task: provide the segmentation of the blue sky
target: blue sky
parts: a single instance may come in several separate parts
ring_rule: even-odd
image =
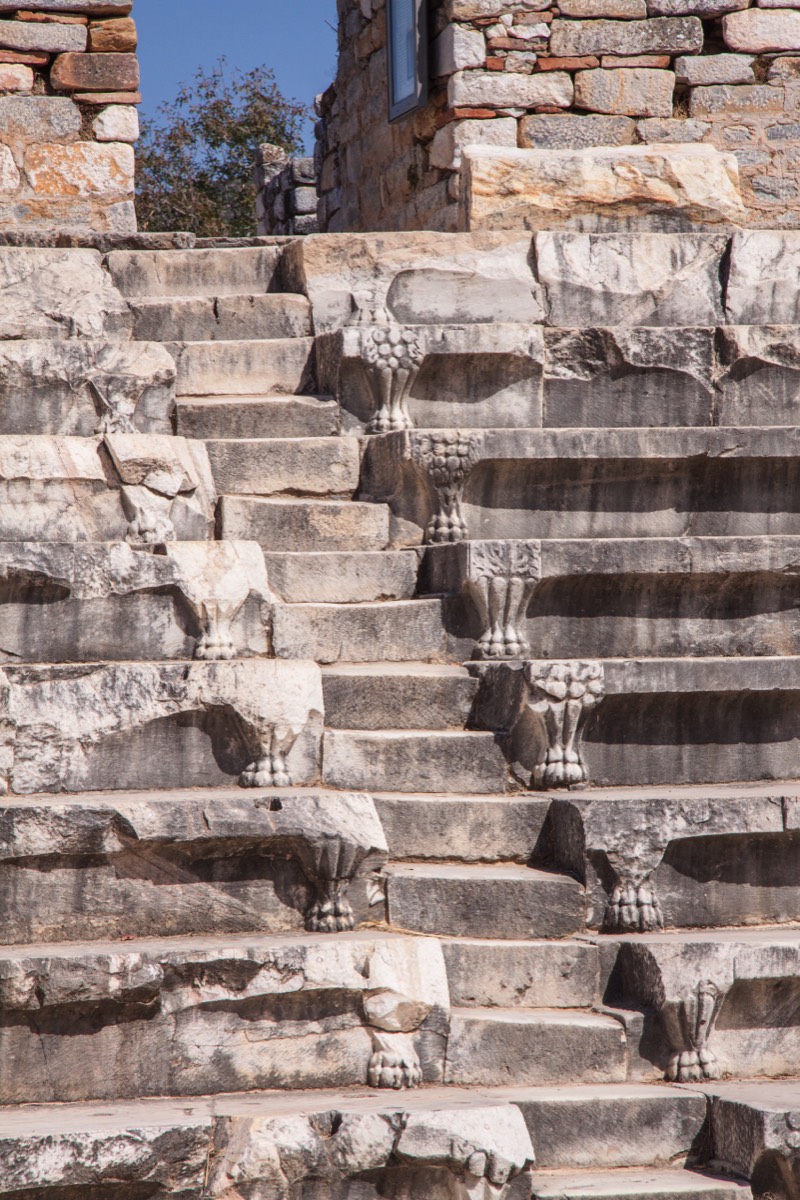
[[[223,0],[134,0],[134,14],[138,27],[144,115],[153,115],[158,103],[173,98],[180,83],[191,78],[198,67],[210,68],[222,54],[235,66],[246,70],[262,64],[273,68],[283,94],[310,105],[315,94],[325,89],[334,78],[336,61],[336,0]],[[307,148],[311,148],[311,123],[306,132]]]

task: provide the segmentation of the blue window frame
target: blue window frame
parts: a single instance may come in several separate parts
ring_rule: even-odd
[[[387,34],[389,101],[389,120],[392,121],[425,104],[427,99],[427,37],[426,0],[387,0]]]

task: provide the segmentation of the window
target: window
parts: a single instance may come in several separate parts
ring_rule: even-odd
[[[389,73],[389,120],[393,120],[423,105],[427,99],[427,40],[425,0],[387,0],[387,26]]]

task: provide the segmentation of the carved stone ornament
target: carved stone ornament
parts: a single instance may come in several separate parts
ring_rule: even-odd
[[[99,410],[99,418],[95,433],[100,434],[131,433],[136,432],[133,420],[134,414],[144,389],[144,380],[133,376],[99,376],[90,380],[90,386]]]
[[[667,1006],[662,1011],[662,1018],[674,1049],[665,1076],[668,1081],[686,1083],[720,1078],[720,1070],[716,1057],[708,1046],[725,994],[719,986],[711,981],[703,980],[675,1006]]]
[[[575,787],[587,784],[588,775],[580,752],[580,743],[587,718],[592,710],[604,698],[604,670],[601,663],[590,661],[532,661],[525,664],[524,675],[529,694],[525,704],[536,723],[539,735],[540,756],[534,768],[531,785],[540,790],[555,787]]]
[[[615,884],[606,911],[603,928],[608,932],[653,932],[663,928],[663,916],[658,898],[654,886],[649,879],[638,881],[630,879],[620,880]]]
[[[291,737],[289,746],[284,745],[285,739],[275,727],[269,727],[261,732],[261,740],[254,759],[239,776],[239,786],[250,788],[263,787],[288,787],[293,785],[286,761],[286,755],[295,739]]]
[[[174,526],[168,516],[155,505],[143,503],[134,505],[134,510],[127,529],[125,541],[132,544],[150,544],[155,545],[175,540],[176,534]]]
[[[374,413],[365,431],[370,435],[414,428],[407,409],[407,400],[424,358],[424,350],[420,337],[414,329],[394,323],[367,325],[361,333],[361,356],[374,401]]]
[[[372,1030],[373,1051],[368,1068],[368,1082],[371,1087],[380,1088],[391,1088],[396,1090],[420,1087],[422,1080],[422,1074],[420,1064],[410,1036],[404,1034],[388,1033]]]
[[[304,873],[316,890],[316,898],[307,911],[305,927],[309,932],[326,933],[350,931],[355,928],[355,919],[347,894],[351,882],[364,858],[361,848],[351,841],[336,837],[328,837],[302,847],[300,858]]]
[[[413,439],[411,455],[428,476],[436,494],[436,509],[426,529],[425,542],[434,544],[463,541],[468,537],[468,529],[461,510],[464,482],[478,459],[478,438],[455,430],[447,430],[437,434],[423,434]]]
[[[476,646],[476,657],[487,659],[520,658],[530,651],[523,630],[523,624],[530,599],[540,579],[541,569],[540,547],[538,542],[511,541],[477,541],[470,544],[467,577],[467,588],[479,611],[483,631]]]

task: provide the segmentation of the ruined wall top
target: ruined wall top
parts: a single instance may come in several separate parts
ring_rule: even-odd
[[[552,0],[427,0],[428,98],[421,105],[390,124],[387,107],[387,7],[397,0],[339,0],[340,36],[338,79],[321,101],[318,151],[322,228],[331,230],[454,229],[553,225],[563,204],[570,204],[576,221],[589,228],[582,208],[605,204],[617,228],[625,228],[659,194],[670,194],[673,210],[687,212],[687,193],[704,193],[703,202],[687,220],[666,225],[672,229],[715,220],[760,227],[800,227],[800,9],[782,0]],[[486,147],[465,172],[470,146]],[[722,211],[713,215],[714,195],[722,196]],[[519,151],[542,151],[535,161]]]
[[[26,0],[25,6],[0,0],[0,233],[110,232],[123,234],[135,231],[133,142],[138,138],[138,117],[134,105],[140,102],[136,28],[131,16],[132,0]]]

